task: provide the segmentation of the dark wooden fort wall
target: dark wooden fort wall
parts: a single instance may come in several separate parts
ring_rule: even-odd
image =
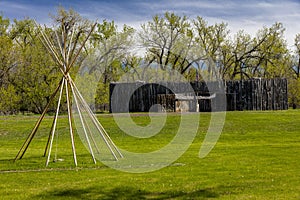
[[[159,84],[157,83],[145,83],[141,82],[127,83],[110,83],[110,112],[148,112],[151,108],[151,111],[159,111],[163,110],[172,112],[173,111],[177,111],[178,104],[184,102],[188,105],[189,111],[203,111],[205,112],[215,110],[227,110],[231,111],[238,110],[284,110],[288,109],[287,79],[252,79],[251,80],[233,81],[227,81],[222,83],[218,82],[204,82],[178,83],[168,82]],[[178,98],[178,93],[182,96],[186,95],[186,99]],[[224,106],[218,106],[223,103],[227,104]],[[223,96],[224,98],[220,100],[219,96]]]

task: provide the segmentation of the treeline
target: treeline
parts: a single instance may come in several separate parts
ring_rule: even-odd
[[[181,16],[168,12],[163,15],[156,15],[149,21],[141,25],[140,31],[128,26],[117,27],[113,21],[104,20],[98,24],[71,71],[71,75],[76,76],[79,70],[87,82],[89,75],[96,71],[102,74],[97,86],[97,92],[95,96],[87,97],[102,109],[101,105],[107,105],[109,101],[109,82],[118,81],[123,74],[128,73],[143,80],[145,70],[140,70],[141,63],[144,68],[149,68],[155,64],[162,70],[173,69],[177,71],[190,81],[205,79],[210,80],[220,79],[229,80],[236,80],[256,78],[270,78],[283,77],[289,80],[289,103],[294,106],[300,103],[300,34],[295,36],[295,44],[293,49],[289,49],[284,37],[285,29],[281,23],[277,22],[269,27],[261,27],[254,37],[242,30],[234,34],[230,33],[226,23],[209,24],[206,20],[201,17],[191,19],[186,16]],[[0,114],[11,114],[21,112],[41,113],[43,109],[61,78],[61,74],[40,39],[41,35],[33,19],[15,20],[11,21],[0,14]],[[73,10],[68,11],[63,8],[59,8],[56,14],[52,16],[54,26],[41,26],[50,38],[55,39],[55,31],[62,27],[71,30],[76,26],[75,41],[80,41],[87,32],[93,22],[89,19],[85,19]],[[50,110],[55,111],[55,101]]]

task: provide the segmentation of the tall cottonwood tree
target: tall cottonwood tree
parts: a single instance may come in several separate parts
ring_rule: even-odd
[[[152,20],[142,25],[142,30],[139,34],[140,42],[143,47],[146,48],[147,54],[146,58],[148,63],[156,62],[163,70],[169,68],[177,70],[182,74],[183,74],[192,66],[194,62],[198,61],[202,56],[202,52],[195,44],[195,38],[193,30],[191,26],[190,22],[186,16],[180,16],[170,12],[166,12],[163,16],[155,15]]]
[[[284,36],[285,29],[281,23],[274,23],[270,28],[265,27],[258,31],[256,38],[254,38],[254,43],[256,54],[255,53],[256,58],[256,62],[254,68],[253,74],[256,76],[267,78],[281,77],[285,77],[288,70],[288,63],[290,58],[288,54],[289,54]]]
[[[66,48],[70,51],[67,51],[68,55],[63,55],[68,59],[67,62],[71,62],[76,55],[77,49],[81,47],[82,42],[90,31],[92,26],[93,26],[93,22],[83,17],[78,13],[72,9],[66,10],[63,7],[59,7],[56,15],[50,15],[54,23],[54,29],[49,35],[52,40],[57,47],[61,46],[66,43],[67,44]],[[79,67],[88,55],[90,52],[90,45],[88,42],[83,48],[83,50],[75,61],[73,66],[70,70],[70,74],[73,70],[75,74]],[[58,36],[57,37],[57,33],[62,34]],[[62,44],[58,44],[58,42],[61,43]]]
[[[290,56],[289,58],[286,42],[283,37],[284,29],[281,23],[276,23],[270,27],[265,27],[257,32],[256,37],[251,38],[251,36],[243,31],[242,30],[237,33],[232,41],[228,41],[227,44],[221,47],[222,51],[222,64],[224,69],[222,78],[227,79],[247,79],[257,77],[269,78],[280,77],[284,77],[287,72],[289,71],[287,67],[290,61]]]
[[[292,60],[293,58],[291,65],[290,63],[291,76],[289,80],[289,101],[291,105],[295,108],[300,104],[300,34],[297,34],[295,37],[294,43],[295,47],[295,51]]]
[[[120,31],[113,21],[109,22],[107,20],[103,20],[103,22],[97,24],[97,28],[92,37],[92,41],[94,45],[94,50],[91,56],[93,57],[94,63],[90,63],[93,64],[89,66],[89,71],[90,73],[94,71],[100,71],[103,77],[102,82],[106,84],[112,81],[117,81],[120,76],[123,72],[121,64],[122,60],[128,55],[133,44],[133,39],[134,29],[126,25],[124,25]]]
[[[16,50],[12,39],[9,34],[9,29],[10,23],[9,19],[5,19],[0,14],[0,87],[9,84],[9,79],[10,73],[13,68],[16,64],[17,62],[18,54]]]
[[[198,48],[197,49],[204,52],[202,59],[212,62],[209,66],[205,66],[204,70],[206,70],[207,78],[209,80],[217,78],[224,78],[226,70],[222,62],[226,61],[226,56],[229,52],[230,48],[228,48],[228,39],[229,31],[226,23],[222,22],[223,23],[217,23],[213,25],[209,25],[203,18],[198,16],[193,22],[195,35],[195,40]],[[203,71],[200,73],[205,74],[205,72]]]
[[[295,45],[296,49],[295,52],[295,63],[292,67],[292,69],[296,77],[296,78],[300,78],[300,34],[297,34],[295,38]]]
[[[38,113],[42,112],[44,107],[48,102],[51,95],[52,90],[55,84],[58,81],[57,70],[54,66],[54,64],[51,60],[43,45],[38,38],[38,34],[35,26],[33,21],[28,19],[17,21],[16,19],[12,26],[11,35],[20,55],[16,66],[13,71],[13,78],[11,82],[13,83],[19,96],[21,96],[21,101],[20,105],[22,110],[27,111]]]
[[[9,19],[5,19],[1,14],[0,17],[0,114],[9,114],[17,112],[19,109],[20,96],[16,92],[14,85],[10,82],[13,77],[13,72],[18,62],[19,55],[16,49],[12,39],[9,31],[10,23]]]

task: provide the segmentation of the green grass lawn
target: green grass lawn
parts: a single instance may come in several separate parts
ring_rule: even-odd
[[[59,137],[54,143],[52,155],[57,154],[57,158],[64,159],[60,162],[51,162],[48,167],[44,167],[46,159],[42,157],[53,117],[46,117],[24,157],[16,162],[12,161],[37,120],[39,116],[18,116],[0,117],[0,199],[300,199],[300,110],[287,110],[289,111],[239,112],[227,112],[225,125],[221,137],[212,151],[205,158],[199,159],[198,153],[210,121],[210,113],[200,113],[200,126],[196,137],[188,150],[176,161],[169,166],[154,172],[142,173],[128,173],[112,169],[100,163],[93,164],[91,157],[76,135],[75,139],[78,163],[78,167],[74,167],[68,129],[67,119],[64,115],[59,118],[58,129]],[[119,129],[111,115],[97,115],[100,121],[117,145],[124,149],[134,152],[149,152],[160,148],[169,143],[174,136],[179,125],[180,115],[176,114],[169,114],[165,126],[160,133],[153,137],[147,139],[135,138],[127,135]],[[150,121],[148,116],[134,115],[132,120],[142,126],[146,126]],[[196,118],[196,114],[189,115],[191,123]]]

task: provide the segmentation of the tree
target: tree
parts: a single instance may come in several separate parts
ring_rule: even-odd
[[[117,81],[119,76],[123,73],[122,59],[125,59],[128,54],[129,56],[129,51],[133,43],[133,39],[134,29],[128,26],[124,25],[122,30],[118,32],[118,29],[114,22],[114,21],[109,22],[104,19],[102,23],[98,23],[97,28],[94,34],[93,33],[92,41],[94,44],[95,51],[91,55],[89,70],[90,73],[96,71],[101,72],[103,78],[102,81],[105,85],[111,81]]]
[[[300,104],[300,34],[297,34],[295,37],[295,41],[294,46],[295,44],[295,50],[294,54],[292,58],[292,63],[289,65],[291,70],[291,76],[289,80],[289,101],[291,105],[295,108]]]
[[[17,64],[18,54],[13,43],[13,41],[9,35],[9,29],[10,23],[8,19],[3,19],[3,18],[0,14],[0,87],[9,85],[9,80],[10,74],[12,70],[16,65]]]
[[[14,40],[13,41],[15,48],[18,53],[18,57],[15,57],[16,63],[12,71],[11,78],[11,83],[13,84],[17,94],[21,97],[20,106],[21,110],[29,111],[37,113],[41,112],[48,101],[51,94],[51,90],[53,86],[53,82],[57,82],[57,75],[49,56],[46,52],[44,47],[38,39],[38,35],[36,32],[36,28],[33,21],[28,19],[18,21],[15,20],[10,33],[10,37]]]
[[[186,16],[181,17],[172,13],[166,12],[163,16],[155,15],[152,20],[147,23],[142,25],[142,30],[139,34],[140,42],[143,47],[146,48],[146,54],[147,62],[150,63],[156,62],[163,70],[169,68],[177,70],[182,74],[184,74],[191,67],[193,63],[199,60],[201,56],[197,56],[202,52],[195,46],[195,39],[193,31],[191,25]]]
[[[19,103],[21,98],[16,93],[16,91],[13,85],[10,84],[6,87],[0,87],[0,114],[6,114],[4,115],[10,114],[14,114],[18,112],[20,107],[20,105]]]
[[[143,67],[143,61],[142,57],[136,56],[137,55],[127,54],[122,61],[122,63],[124,74],[121,81],[126,82],[141,80],[144,80],[144,77],[146,72]]]
[[[288,88],[289,102],[293,107],[294,108],[296,108],[298,104],[299,106],[300,104],[300,79],[293,79],[293,78],[289,80]]]
[[[229,59],[229,63],[227,60],[227,66],[225,67],[230,69],[226,71],[230,73],[229,75],[230,79],[234,79],[239,75],[239,79],[244,79],[244,77],[248,78],[250,77],[248,73],[246,71],[248,67],[249,60],[251,59],[251,55],[255,50],[255,46],[254,48],[251,40],[251,36],[243,31],[239,31],[235,36],[235,40],[233,41],[233,45],[232,49],[231,56]]]
[[[224,68],[224,61],[222,66],[222,60],[226,61],[226,55],[230,49],[226,48],[228,44],[228,37],[229,31],[227,28],[227,24],[223,22],[221,23],[217,23],[213,25],[209,25],[203,18],[198,16],[196,20],[192,20],[195,28],[196,42],[198,47],[198,51],[204,50],[204,55],[203,59],[209,61],[210,64],[207,65],[205,69],[207,73],[207,79],[210,80],[215,78],[219,79],[220,78],[224,78],[224,74],[226,70]],[[206,74],[203,72],[202,70],[202,74]],[[222,58],[223,55],[223,59]]]
[[[45,50],[43,46],[39,41],[35,41],[34,45],[26,48],[26,50],[23,55],[22,62],[18,67],[15,72],[14,84],[16,85],[17,91],[22,97],[22,105],[21,109],[29,111],[36,113],[41,113],[46,105],[49,101],[52,93],[59,81],[59,77],[60,71],[55,67],[50,57]],[[53,103],[50,110],[54,110],[55,104]]]
[[[264,27],[263,29],[259,30],[255,39],[254,40],[254,45],[257,49],[256,50],[256,61],[255,65],[253,69],[253,75],[262,77],[267,78],[281,77],[285,77],[288,70],[288,65],[290,57],[288,51],[286,42],[284,38],[284,33],[285,29],[281,23],[275,23],[269,28]]]
[[[75,67],[72,67],[70,72],[74,71],[75,74],[79,67],[85,59],[89,53],[90,47],[87,45],[83,47],[84,51],[80,51],[81,53],[77,58],[79,59],[73,60],[77,56],[77,51],[80,47],[81,43],[86,37],[90,30],[92,26],[92,22],[91,21],[80,16],[78,13],[71,9],[68,11],[63,8],[64,7],[59,7],[56,15],[52,15],[52,17],[55,27],[53,31],[50,31],[49,38],[51,38],[55,45],[56,49],[60,49],[63,45],[61,44],[67,44],[66,48],[67,48],[66,52],[63,56],[66,58],[66,62],[70,63],[74,60],[76,63],[73,63]],[[58,55],[61,56],[63,55]]]
[[[0,36],[4,36],[8,35],[8,30],[10,23],[9,19],[4,19],[2,14],[1,16],[0,14]]]
[[[12,73],[18,62],[19,55],[16,49],[12,39],[11,40],[9,29],[10,23],[8,19],[4,19],[0,14],[0,114],[11,114],[17,112],[19,108],[19,104],[20,98],[16,92],[15,88],[11,83]]]
[[[292,66],[292,69],[297,79],[300,78],[300,34],[297,34],[295,38],[295,46],[296,48],[295,55],[296,53],[295,57],[296,61],[294,66]]]
[[[288,54],[287,46],[285,41],[283,38],[284,29],[281,23],[276,23],[269,28],[265,27],[258,31],[257,35],[253,38],[248,34],[243,31],[239,31],[235,36],[234,42],[229,42],[226,48],[222,49],[224,72],[223,77],[227,77],[231,79],[241,79],[257,77],[269,78],[280,77],[284,77],[289,70],[287,66],[290,61]]]
[[[13,43],[11,39],[7,36],[3,35],[5,36],[0,36],[0,87],[8,83],[9,74],[12,68],[15,66],[16,62],[13,61],[13,57],[14,58],[18,57],[13,55],[15,54]]]

